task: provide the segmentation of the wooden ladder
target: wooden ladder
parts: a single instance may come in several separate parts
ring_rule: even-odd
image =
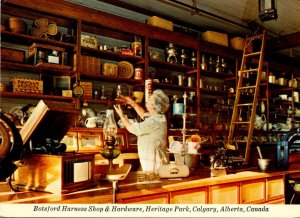
[[[239,72],[239,76],[238,83],[236,89],[236,95],[234,103],[233,112],[229,130],[228,139],[226,144],[226,148],[232,150],[238,150],[240,144],[246,144],[245,150],[244,163],[247,165],[249,161],[251,148],[252,137],[253,133],[256,114],[256,109],[258,102],[261,74],[263,64],[265,45],[265,30],[263,33],[250,37],[247,36],[245,43],[240,71]],[[247,137],[242,138],[241,134],[244,131],[240,131],[239,139],[235,137],[238,137],[238,133],[236,132],[244,128],[248,131]],[[247,63],[253,64],[252,60],[258,58],[258,62],[254,68],[248,69]],[[260,42],[260,50],[253,52],[253,47],[254,42]],[[241,115],[246,110],[248,115],[245,120]],[[251,97],[242,95],[242,93],[251,93]],[[250,73],[253,78],[248,78]]]

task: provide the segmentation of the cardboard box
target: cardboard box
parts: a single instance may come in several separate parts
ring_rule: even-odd
[[[43,82],[42,80],[38,80],[21,78],[12,78],[10,82],[11,82],[12,90],[14,92],[19,92],[37,94],[43,94]]]

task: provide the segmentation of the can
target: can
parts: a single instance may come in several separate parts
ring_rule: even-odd
[[[135,70],[134,79],[139,80],[141,80],[143,77],[143,69],[141,68],[135,68]]]
[[[152,93],[152,81],[151,79],[147,79],[146,81],[145,79],[145,102],[148,102],[148,99]]]
[[[184,113],[184,104],[182,103],[174,103],[173,106],[173,115],[180,115]]]

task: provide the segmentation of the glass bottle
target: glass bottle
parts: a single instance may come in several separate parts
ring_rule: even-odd
[[[207,67],[205,55],[202,55],[201,62],[201,70],[207,70]]]
[[[226,63],[224,58],[221,58],[221,62],[222,70],[223,73],[227,73],[227,63]]]
[[[215,70],[214,61],[212,57],[210,57],[209,60],[209,69],[210,71],[214,71]]]
[[[220,56],[217,56],[216,64],[215,69],[216,73],[221,73],[222,71],[220,60]]]
[[[196,57],[195,51],[193,51],[191,55],[191,61],[192,67],[196,67],[197,58]]]

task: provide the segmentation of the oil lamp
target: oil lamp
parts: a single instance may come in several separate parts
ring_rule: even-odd
[[[113,159],[117,158],[120,154],[120,150],[119,149],[115,147],[117,143],[116,137],[117,135],[117,125],[114,118],[114,111],[109,109],[110,110],[106,110],[106,118],[103,127],[104,140],[105,144],[105,148],[102,150],[101,155],[109,161],[108,169],[106,174],[113,171]]]

